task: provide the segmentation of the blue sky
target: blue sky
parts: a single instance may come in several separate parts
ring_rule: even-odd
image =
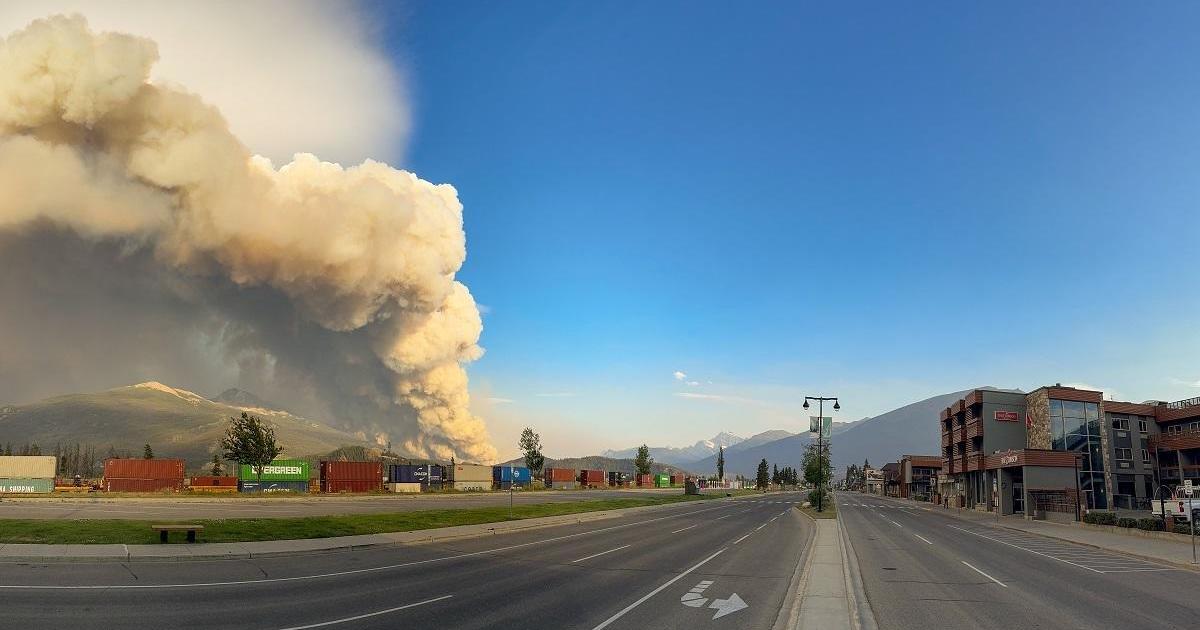
[[[1200,41],[1193,35],[1200,8],[1183,4],[1151,10],[1080,3],[993,7],[952,3],[815,7],[789,3],[428,3],[374,6],[390,54],[409,73],[414,132],[401,165],[428,180],[456,185],[465,206],[469,259],[460,276],[486,310],[483,343],[489,353],[471,368],[472,392],[503,454],[513,454],[520,425],[536,426],[554,457],[642,443],[683,445],[725,429],[745,435],[772,428],[798,430],[808,422],[798,403],[805,393],[843,396],[843,421],[871,415],[935,394],[986,384],[1027,389],[1053,382],[1092,384],[1133,400],[1200,396],[1196,286],[1200,149]]]

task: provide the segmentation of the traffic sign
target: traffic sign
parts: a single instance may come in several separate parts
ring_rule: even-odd
[[[1183,486],[1184,492],[1187,497],[1193,497],[1193,485],[1191,479],[1185,479]]]

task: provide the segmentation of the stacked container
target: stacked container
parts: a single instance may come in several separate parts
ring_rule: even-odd
[[[654,476],[654,486],[660,488],[665,487],[669,487],[671,483],[671,479],[669,475],[665,474],[659,474]]]
[[[382,490],[383,478],[383,463],[376,461],[320,461],[320,475],[321,491],[325,493],[360,492],[377,492]]]
[[[54,480],[57,462],[55,456],[0,456],[0,493],[51,493],[54,488]]]
[[[395,464],[388,467],[388,484],[400,484],[399,487],[388,489],[394,492],[409,492],[411,487],[409,484],[417,484],[418,490],[440,490],[445,476],[445,467],[438,465]]]
[[[456,464],[452,471],[453,489],[461,491],[478,491],[491,489],[493,475],[492,467],[488,466],[469,464]]]
[[[654,485],[654,479],[652,475],[648,474],[638,475],[637,474],[636,481],[637,486],[642,487],[650,487]]]
[[[605,484],[605,475],[603,470],[589,470],[585,469],[579,471],[578,481],[581,487],[586,488],[599,488]]]
[[[194,492],[215,493],[236,493],[238,490],[238,478],[235,476],[192,476],[188,486],[190,491]]]
[[[576,477],[574,469],[556,468],[547,468],[544,477],[546,487],[556,489],[574,489],[576,484]]]
[[[140,492],[182,491],[184,487],[184,461],[180,459],[107,459],[104,463],[104,476],[103,487],[105,491]]]
[[[306,460],[286,460],[278,459],[262,467],[262,471],[257,471],[253,466],[244,464],[239,467],[239,475],[238,488],[240,492],[291,492],[304,493],[309,491],[310,463]]]
[[[531,481],[531,470],[525,467],[505,466],[494,466],[492,470],[492,478],[496,488],[504,490],[510,489],[514,484],[518,487],[526,487],[530,485]]]

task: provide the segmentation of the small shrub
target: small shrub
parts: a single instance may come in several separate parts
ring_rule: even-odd
[[[1163,531],[1163,524],[1160,519],[1151,517],[1146,517],[1137,520],[1137,527],[1142,530],[1149,531]]]
[[[1117,518],[1115,513],[1107,511],[1092,511],[1084,515],[1084,522],[1087,523],[1101,525],[1117,525]]]
[[[811,505],[814,506],[818,505],[819,497],[823,506],[829,503],[829,496],[820,490],[813,490],[808,493],[808,500]]]
[[[1173,532],[1179,534],[1190,535],[1192,532],[1190,523],[1186,522],[1176,523],[1173,526]],[[1196,533],[1200,534],[1200,530]]]
[[[1138,519],[1129,517],[1122,517],[1117,519],[1116,524],[1118,527],[1127,528],[1135,528],[1139,527],[1139,523]]]

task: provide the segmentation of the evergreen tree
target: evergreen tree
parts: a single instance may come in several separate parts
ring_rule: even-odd
[[[758,465],[756,481],[756,488],[761,489],[766,489],[769,484],[769,471],[768,464],[765,458],[763,458]]]
[[[150,444],[144,444],[143,458],[148,460],[154,458],[154,454]]]
[[[654,462],[650,455],[648,446],[644,444],[638,448],[634,463],[638,475],[646,475],[651,474],[652,466]]]
[[[717,476],[718,480],[724,480],[724,467],[725,463],[723,451],[723,445],[719,449],[717,460]]]

